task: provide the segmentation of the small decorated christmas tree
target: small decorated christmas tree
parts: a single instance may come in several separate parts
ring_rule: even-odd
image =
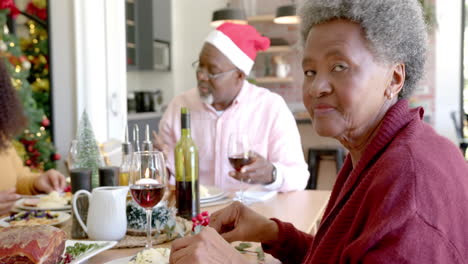
[[[85,168],[92,169],[92,178],[91,180],[92,188],[99,187],[99,181],[98,168],[103,165],[103,160],[99,150],[89,118],[85,109],[82,115],[78,128],[77,135],[77,153],[76,162],[73,166],[73,168]]]

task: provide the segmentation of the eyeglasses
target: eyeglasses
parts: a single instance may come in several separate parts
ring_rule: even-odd
[[[212,80],[216,79],[222,76],[235,71],[237,70],[237,68],[233,68],[233,69],[227,71],[214,74],[209,73],[205,70],[202,70],[199,66],[199,61],[196,61],[192,63],[192,66],[194,70],[195,70],[197,75],[199,74],[203,74],[207,77]]]

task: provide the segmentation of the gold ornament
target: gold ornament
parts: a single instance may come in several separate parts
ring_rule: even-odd
[[[43,9],[47,7],[47,1],[45,0],[32,0],[32,2],[34,5],[35,6],[38,8]]]

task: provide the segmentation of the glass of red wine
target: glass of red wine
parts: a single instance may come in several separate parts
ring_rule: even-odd
[[[237,173],[240,173],[242,167],[251,164],[254,160],[253,153],[250,148],[249,139],[247,134],[243,133],[232,133],[229,138],[228,147],[228,158],[230,163]],[[244,178],[240,178],[241,186],[240,190],[238,194],[234,199],[240,202],[245,203],[244,194]]]
[[[152,248],[151,234],[152,208],[155,206],[162,200],[167,189],[167,172],[163,153],[158,151],[140,151],[134,153],[132,158],[130,184],[130,190],[134,201],[146,210],[147,229],[147,239],[146,248]]]

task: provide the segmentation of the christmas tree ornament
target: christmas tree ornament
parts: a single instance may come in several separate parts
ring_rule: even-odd
[[[56,153],[52,155],[52,160],[56,161],[61,159],[61,155],[57,153]]]
[[[23,61],[22,64],[23,69],[28,70],[31,68],[31,64],[30,62],[26,60],[27,61]]]
[[[48,118],[44,116],[42,122],[41,120],[41,125],[45,127],[48,127],[50,124],[50,122]]]
[[[6,52],[8,47],[7,48],[7,44],[2,40],[0,40],[0,51],[2,52]]]

